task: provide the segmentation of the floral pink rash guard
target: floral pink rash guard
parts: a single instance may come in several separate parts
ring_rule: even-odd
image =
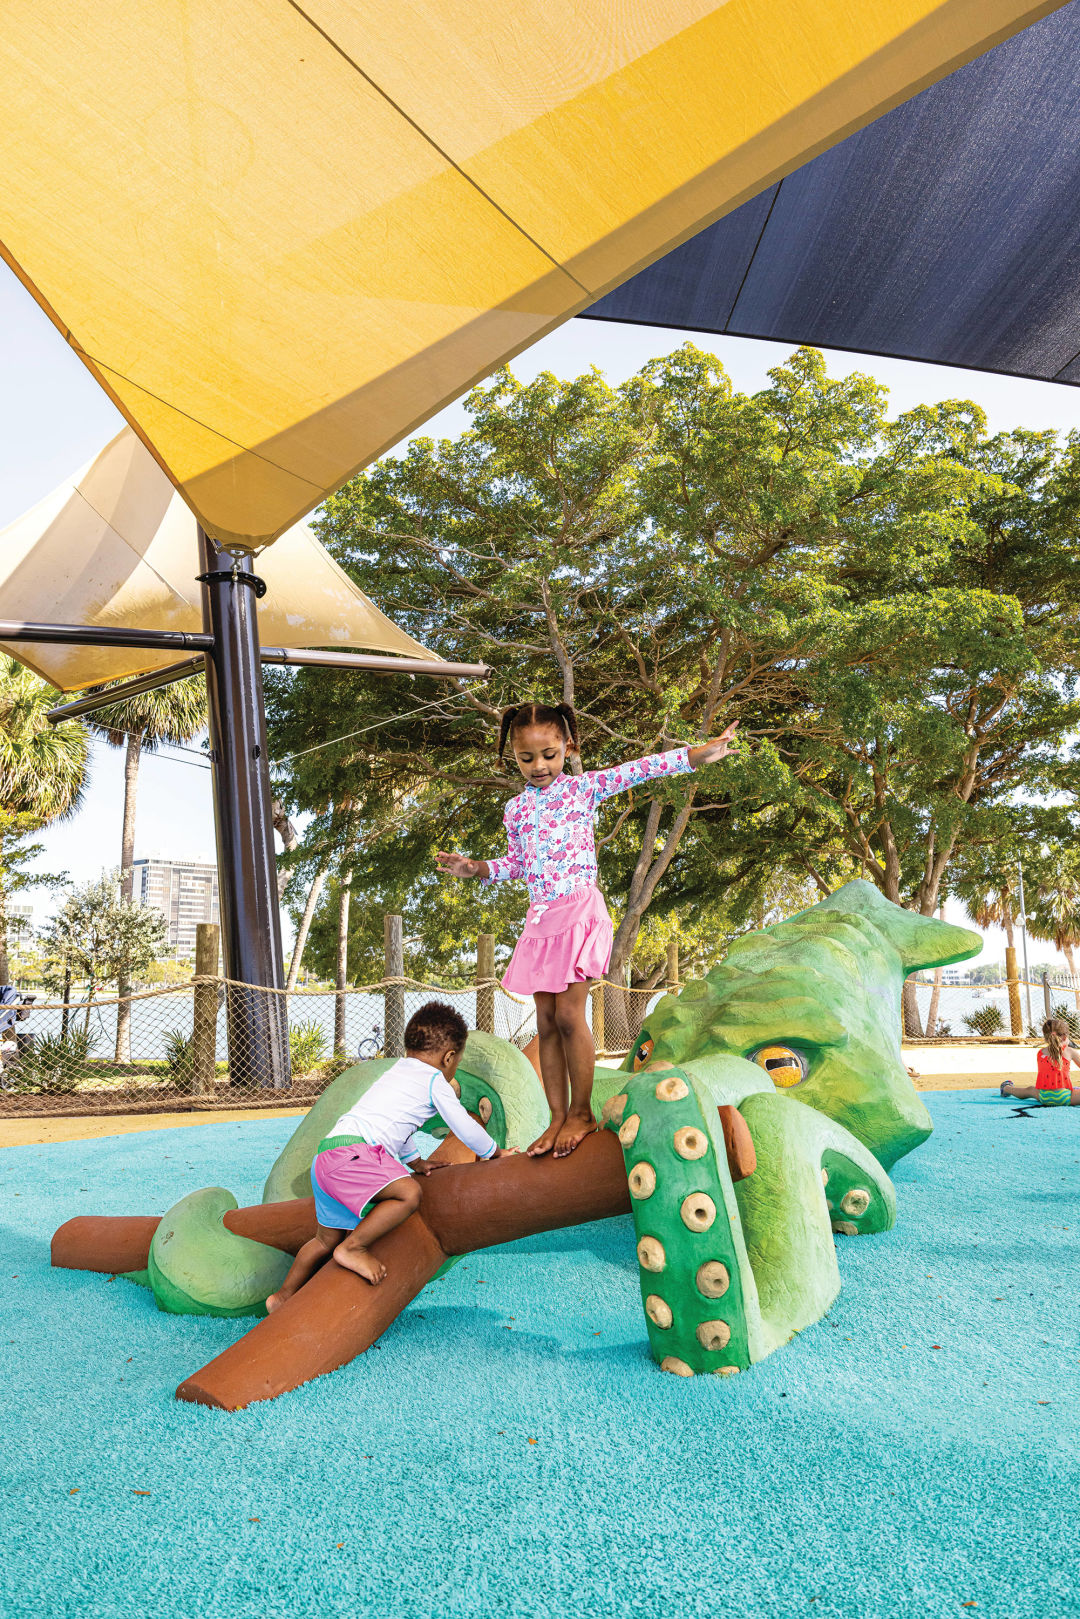
[[[692,773],[687,746],[577,776],[562,773],[546,790],[529,785],[507,803],[503,814],[508,841],[508,855],[488,861],[491,882],[525,879],[532,907],[538,916],[553,901],[597,884],[597,865],[594,837],[594,812],[601,801],[654,778]]]

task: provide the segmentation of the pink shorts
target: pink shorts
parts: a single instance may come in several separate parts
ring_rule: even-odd
[[[335,1229],[354,1229],[371,1202],[384,1187],[401,1178],[410,1176],[410,1170],[383,1147],[359,1143],[334,1147],[317,1155],[312,1163],[311,1176],[318,1223]]]
[[[571,984],[603,977],[609,965],[614,930],[602,894],[594,885],[550,902],[537,917],[532,906],[501,985],[514,993],[561,992]]]

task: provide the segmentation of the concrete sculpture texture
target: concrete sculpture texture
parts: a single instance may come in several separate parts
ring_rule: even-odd
[[[653,1356],[666,1371],[737,1373],[824,1316],[841,1285],[833,1235],[879,1233],[893,1225],[897,1205],[888,1169],[930,1135],[932,1125],[901,1060],[900,998],[904,977],[919,968],[964,960],[982,948],[978,934],[892,906],[867,882],[856,881],[799,915],[736,941],[719,967],[656,1004],[622,1070],[598,1068],[593,1097],[603,1134],[564,1161],[515,1159],[474,1166],[452,1138],[441,1150],[459,1164],[425,1183],[421,1210],[393,1234],[401,1287],[370,1285],[333,1265],[179,1390],[183,1397],[233,1406],[283,1391],[360,1353],[427,1282],[464,1253],[535,1231],[632,1210],[646,1327]],[[222,1187],[192,1192],[162,1218],[69,1221],[54,1237],[54,1264],[120,1272],[152,1288],[160,1308],[177,1313],[258,1317],[314,1222],[308,1170],[324,1131],[388,1065],[369,1061],[341,1074],[303,1119],[268,1174],[262,1206],[242,1211]],[[518,1049],[492,1036],[473,1033],[458,1071],[462,1098],[502,1145],[525,1146],[541,1129],[547,1114],[538,1078]],[[324,1309],[331,1293],[346,1301],[347,1326],[331,1331]],[[278,1367],[285,1344],[295,1365]]]

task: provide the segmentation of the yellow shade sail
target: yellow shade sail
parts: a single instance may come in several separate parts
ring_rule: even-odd
[[[200,569],[196,520],[135,434],[127,428],[86,467],[0,533],[0,609],[6,619],[173,631],[202,631],[201,587],[195,580]],[[268,589],[256,606],[263,645],[354,647],[411,657],[434,657],[390,620],[347,577],[304,522],[288,530],[260,561],[258,570]],[[165,667],[183,657],[183,652],[0,641],[3,649],[64,691]]]
[[[348,477],[502,362],[689,236],[835,142],[1056,6],[1053,0],[507,0],[228,0],[5,0],[0,48],[0,239],[4,255],[113,398],[207,529],[222,542],[256,548],[274,540]]]

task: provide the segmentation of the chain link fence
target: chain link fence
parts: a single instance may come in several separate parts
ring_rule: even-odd
[[[533,1002],[504,991],[494,975],[492,951],[481,940],[475,981],[438,984],[397,974],[339,991],[319,988],[280,992],[204,975],[183,985],[124,997],[59,1002],[5,990],[14,1000],[0,1006],[0,1116],[148,1112],[309,1105],[338,1074],[359,1059],[402,1054],[405,1024],[428,999],[446,1000],[460,1011],[469,1027],[488,1030],[535,1056],[536,1026]],[[1046,1015],[1064,1016],[1080,1040],[1080,976],[1057,974],[1045,979],[975,985],[910,978],[904,995],[904,1030],[907,1041],[984,1041],[1038,1038]],[[632,1047],[648,1011],[663,994],[679,987],[676,958],[671,961],[672,983],[632,989],[606,981],[592,988],[587,1013],[600,1058],[619,1059]]]
[[[978,984],[941,982],[938,986],[928,979],[912,978],[907,981],[904,1003],[904,1030],[906,1039],[959,1040],[1041,1039],[1041,1025],[1047,1016],[1062,1016],[1069,1022],[1076,1037],[1080,1039],[1080,975],[1057,973],[1034,978]]]
[[[307,1106],[339,1073],[359,1059],[401,1054],[407,1020],[426,1002],[435,998],[454,1005],[471,1028],[482,1028],[526,1049],[537,1036],[533,1002],[506,993],[493,977],[466,984],[433,984],[402,976],[344,989],[297,989],[288,993],[203,976],[181,986],[123,997],[62,1002],[26,995],[0,1009],[0,1115],[122,1113],[278,1106]],[[637,991],[601,985],[590,994],[589,1015],[600,1056],[621,1056],[663,988]],[[281,1062],[279,1048],[287,1045],[288,1061]],[[289,1083],[273,1085],[274,1072]]]

